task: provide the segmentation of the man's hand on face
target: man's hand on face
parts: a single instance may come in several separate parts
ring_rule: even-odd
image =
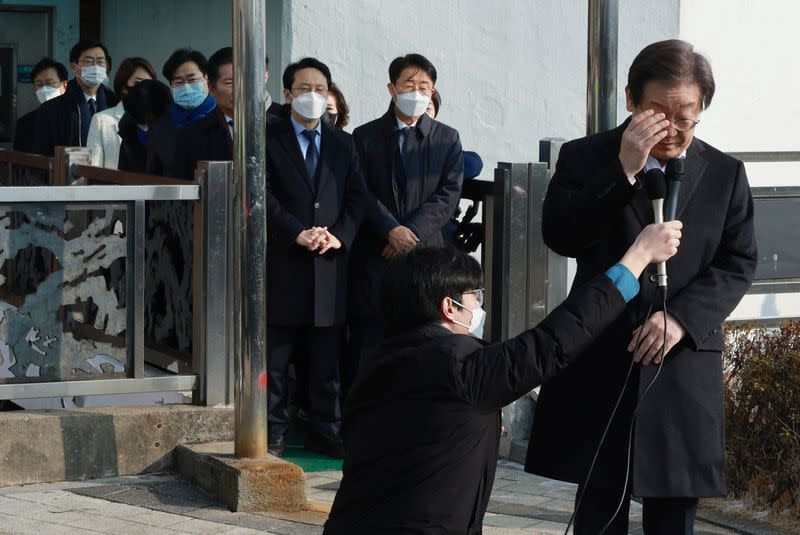
[[[639,335],[639,331],[642,330],[639,348],[634,356],[634,360],[645,366],[651,363],[660,364],[662,357],[662,347],[664,343],[664,313],[660,311],[652,315],[643,326],[633,331],[633,335],[627,350],[633,352]],[[685,335],[685,330],[675,318],[667,313],[666,318],[666,345],[663,352],[665,356]]]
[[[326,241],[327,227],[312,227],[301,232],[296,239],[296,243],[312,252],[321,247],[323,247]]]
[[[397,252],[403,251],[416,245],[420,240],[408,227],[402,226],[397,226],[390,231],[387,237],[389,245]]]
[[[640,113],[634,114],[622,137],[619,158],[625,173],[630,178],[643,169],[652,148],[668,135],[668,127],[670,123],[662,112],[657,114],[652,110],[647,110]]]

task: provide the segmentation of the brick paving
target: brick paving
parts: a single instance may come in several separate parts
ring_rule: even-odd
[[[254,535],[258,534],[319,535],[341,478],[341,471],[308,473],[307,485],[310,510],[299,514],[275,514],[267,515],[230,512],[189,482],[176,475],[166,474],[0,488],[0,535],[191,535]],[[484,535],[561,535],[572,511],[575,486],[525,474],[517,464],[500,460],[493,492],[484,524]],[[695,535],[730,535],[735,534],[770,535],[777,532],[741,528],[729,529],[705,522],[698,522]],[[631,512],[631,534],[641,535],[641,507],[634,502]]]

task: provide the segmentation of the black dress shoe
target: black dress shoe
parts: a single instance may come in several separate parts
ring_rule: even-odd
[[[284,436],[280,435],[276,436],[269,436],[268,453],[276,457],[283,457],[285,452],[285,445]]]
[[[340,459],[344,459],[344,446],[340,437],[336,436],[329,436],[311,432],[308,435],[305,441],[305,449],[319,453],[333,458]]]

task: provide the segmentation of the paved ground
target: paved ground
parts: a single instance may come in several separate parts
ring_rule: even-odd
[[[270,516],[229,512],[184,479],[169,474],[4,488],[0,489],[0,535],[96,535],[168,535],[185,534],[254,535],[258,534],[319,535],[341,477],[340,471],[308,473],[308,494],[312,511],[296,515]],[[574,486],[525,474],[517,464],[500,461],[492,497],[485,521],[484,535],[562,534],[572,510]],[[740,529],[732,530],[699,521],[695,535],[729,535],[737,533],[768,535],[778,532]],[[631,518],[631,533],[640,535],[640,506],[633,504]]]

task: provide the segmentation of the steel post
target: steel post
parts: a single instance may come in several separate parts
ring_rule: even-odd
[[[239,220],[234,233],[239,242],[240,273],[234,290],[239,296],[239,335],[235,337],[235,455],[246,458],[259,458],[267,455],[267,371],[266,348],[266,288],[265,281],[266,246],[265,97],[264,73],[266,53],[265,4],[262,0],[232,0],[234,68],[234,148],[233,159],[234,179],[238,185],[238,201],[234,213]]]
[[[587,135],[608,130],[616,127],[616,118],[618,35],[618,0],[589,0],[588,24],[587,75]]]

